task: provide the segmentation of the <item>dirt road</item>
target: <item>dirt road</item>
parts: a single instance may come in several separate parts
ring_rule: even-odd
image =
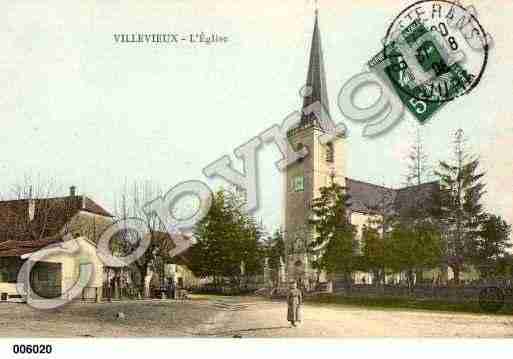
[[[226,297],[212,297],[185,302],[167,301],[136,301],[94,304],[90,303],[75,303],[57,310],[45,311],[33,309],[24,304],[0,303],[0,337],[205,337],[395,337],[513,337],[513,316],[495,316],[472,314],[458,314],[421,311],[369,309],[356,307],[316,305],[306,304],[303,309],[304,321],[300,327],[292,328],[286,320],[286,304],[282,302],[272,302],[253,297],[230,298]],[[117,312],[124,312],[125,319],[116,319]]]
[[[513,316],[495,316],[471,314],[459,314],[421,311],[364,309],[355,307],[333,306],[305,305],[303,309],[304,322],[296,328],[290,326],[286,319],[286,305],[282,302],[268,302],[256,301],[249,298],[225,299],[211,302],[220,309],[214,323],[200,327],[196,334],[201,336],[248,337],[405,337],[513,337]]]

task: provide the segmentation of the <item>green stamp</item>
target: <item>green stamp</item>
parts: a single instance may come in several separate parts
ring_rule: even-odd
[[[423,123],[433,116],[436,112],[446,104],[445,102],[439,102],[425,101],[401,89],[400,83],[402,82],[406,85],[411,82],[407,80],[408,71],[397,71],[396,68],[401,65],[396,61],[388,61],[392,63],[383,65],[386,60],[382,51],[368,62],[369,69],[374,70],[381,70],[378,75],[386,77],[385,81],[389,87],[393,89],[404,105],[415,117],[419,122]],[[420,94],[421,89],[417,88],[414,90]]]
[[[451,49],[455,40],[451,37],[442,38],[435,28],[428,30],[420,20],[415,20],[398,32],[396,36],[387,41],[383,50],[371,59],[368,63],[370,70],[376,72],[398,96],[406,108],[416,117],[419,122],[424,123],[449,101],[466,93],[475,80],[475,76],[468,73],[458,61],[447,63],[446,59],[452,59],[447,54]],[[415,69],[411,67],[412,63],[416,65]],[[459,44],[455,43],[456,50]]]

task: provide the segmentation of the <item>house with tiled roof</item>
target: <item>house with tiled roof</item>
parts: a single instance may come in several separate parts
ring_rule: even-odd
[[[0,201],[0,300],[7,300],[13,298],[21,298],[15,287],[18,273],[25,260],[22,256],[27,256],[50,246],[54,249],[60,246],[67,240],[74,239],[78,246],[78,250],[72,254],[54,254],[43,260],[35,266],[31,274],[31,282],[40,297],[57,297],[65,294],[66,290],[74,285],[79,275],[79,264],[87,260],[94,265],[94,275],[83,294],[94,299],[100,299],[103,279],[103,265],[96,253],[96,245],[102,232],[113,222],[113,215],[91,199],[83,195],[77,195],[75,187],[71,187],[69,195],[64,197],[46,198],[32,198],[4,201]]]
[[[70,233],[74,236],[84,235],[96,243],[102,230],[112,221],[113,215],[85,195],[76,195],[76,187],[71,187],[69,195],[64,197],[46,198],[31,198],[15,200],[0,201],[0,242],[11,240],[36,240],[57,235]]]

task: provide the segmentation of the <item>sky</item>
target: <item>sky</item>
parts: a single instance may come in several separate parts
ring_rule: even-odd
[[[218,0],[207,2],[199,0],[153,1],[84,1],[5,1],[0,19],[0,33],[4,50],[0,52],[0,118],[4,127],[0,134],[0,191],[4,193],[27,174],[53,178],[61,185],[62,196],[71,185],[110,210],[124,183],[151,180],[166,190],[183,181],[197,179],[218,187],[224,182],[207,180],[202,174],[203,168],[224,155],[230,155],[240,170],[243,165],[233,157],[233,150],[300,108],[301,100],[298,93],[305,80],[314,19],[313,2],[305,0],[259,1]],[[344,82],[363,70],[363,65],[380,50],[388,25],[411,1],[320,1],[319,17],[332,116],[336,122],[344,121],[349,129],[346,158],[348,177],[394,187],[402,186],[406,169],[405,156],[418,126],[431,163],[450,158],[453,134],[459,127],[465,131],[471,151],[480,156],[487,183],[485,203],[488,210],[500,214],[513,224],[513,70],[513,32],[508,30],[513,18],[513,1],[481,0],[475,3],[481,23],[495,40],[486,71],[480,84],[472,93],[448,104],[422,127],[408,112],[398,126],[384,135],[371,139],[361,136],[362,124],[349,121],[337,110],[336,97]],[[281,174],[274,165],[281,155],[271,143],[259,152],[260,209],[256,214],[270,230],[280,225],[282,204]],[[120,44],[115,42],[114,33],[204,33],[229,37],[226,44]],[[372,103],[378,92],[359,94],[364,103]]]

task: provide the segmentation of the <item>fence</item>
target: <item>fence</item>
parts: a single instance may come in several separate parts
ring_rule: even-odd
[[[483,285],[447,286],[430,286],[422,285],[416,286],[410,289],[406,286],[392,285],[386,285],[382,286],[355,284],[347,286],[341,283],[334,283],[334,293],[344,296],[353,297],[383,297],[413,299],[428,299],[455,302],[475,301],[479,300],[480,293],[489,286]],[[513,289],[510,287],[502,287],[500,286],[505,295],[504,302],[513,303]]]
[[[138,299],[142,297],[142,290],[136,287],[127,287],[115,288],[111,286],[103,286],[102,291],[102,300],[107,300],[107,301],[111,300],[132,299]]]
[[[239,295],[252,294],[261,289],[265,287],[265,283],[247,283],[240,285],[218,284],[220,285],[210,284],[206,284],[201,286],[197,286],[188,288],[192,293],[203,294],[212,294],[235,295]]]

